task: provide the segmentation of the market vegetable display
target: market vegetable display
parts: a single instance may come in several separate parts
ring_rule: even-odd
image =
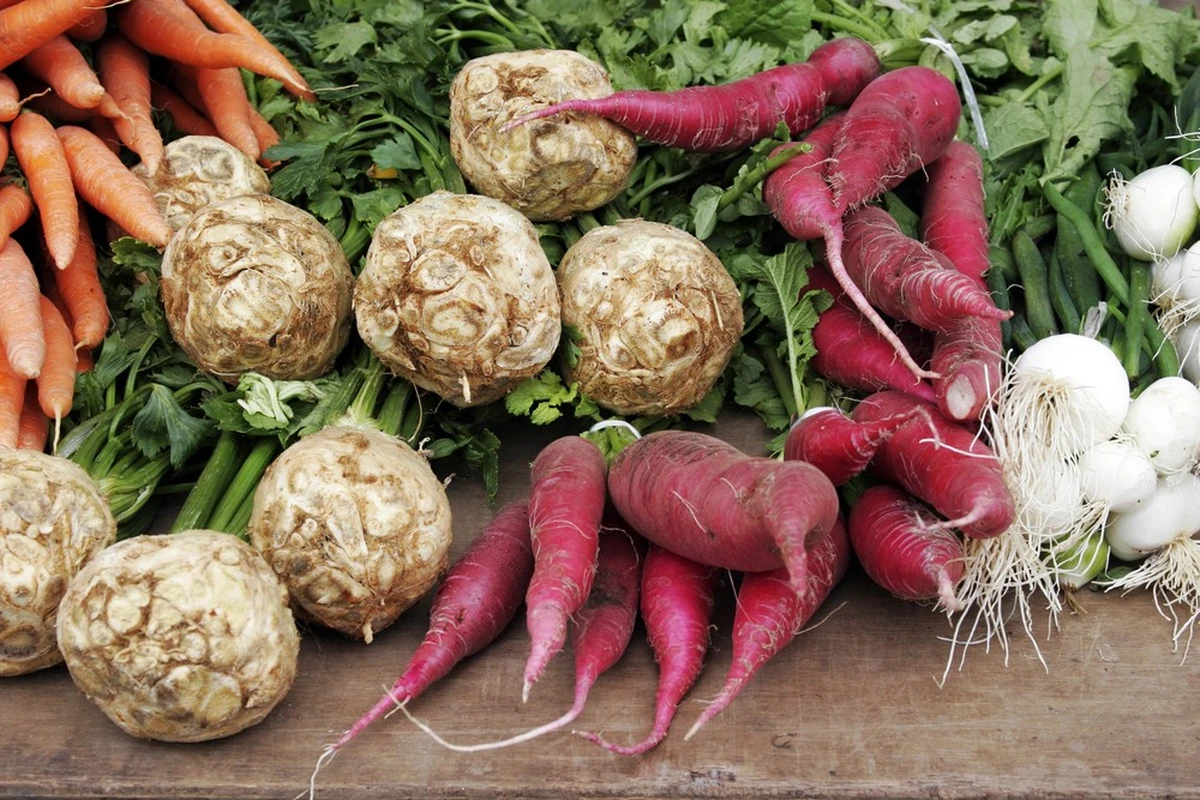
[[[434,589],[429,635],[390,692],[326,750],[318,766],[396,704],[407,714],[432,682],[499,637],[525,601],[525,698],[562,650],[575,650],[576,690],[567,714],[509,738],[452,747],[466,752],[519,743],[581,722],[597,675],[623,657],[638,607],[661,672],[651,731],[631,745],[584,733],[616,754],[656,748],[703,666],[722,574],[739,588],[728,683],[683,740],[732,702],[753,703],[754,683],[832,593],[852,562],[889,594],[946,615],[950,665],[979,644],[1008,651],[1010,630],[1024,628],[1033,646],[1093,589],[1151,591],[1185,653],[1200,607],[1200,468],[1200,321],[1196,317],[1197,158],[1189,141],[1200,126],[1200,25],[1192,16],[1130,1],[1046,4],[676,2],[341,4],[243,4],[245,16],[219,0],[135,0],[105,9],[23,0],[0,10],[5,47],[0,95],[6,161],[0,208],[0,445],[60,453],[94,481],[123,540],[95,558],[187,541],[202,527],[233,564],[249,538],[291,587],[289,612],[273,588],[269,622],[239,628],[283,647],[264,700],[247,701],[261,663],[231,679],[188,641],[152,645],[199,655],[180,674],[120,676],[126,662],[85,638],[121,620],[89,601],[58,611],[59,639],[76,682],[111,709],[158,701],[150,713],[112,712],[135,735],[186,740],[227,734],[258,721],[284,693],[295,666],[293,613],[369,642]],[[447,575],[452,529],[442,474],[498,494],[502,445],[529,423],[565,429],[534,461],[528,495],[500,514]],[[719,439],[706,428],[734,404],[759,416],[770,441],[756,453]],[[376,445],[413,467],[415,490],[392,486],[400,467],[375,467]],[[172,491],[184,496],[168,535],[154,511]],[[122,572],[144,608],[156,608],[147,576]],[[218,580],[213,605],[249,590]],[[619,512],[628,536],[602,522],[605,508]],[[463,601],[465,574],[489,590]]]

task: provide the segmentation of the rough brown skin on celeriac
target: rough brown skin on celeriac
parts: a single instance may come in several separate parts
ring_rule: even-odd
[[[348,340],[352,315],[353,276],[338,240],[311,214],[267,194],[235,196],[206,206],[173,236],[163,256],[161,288],[164,307],[173,337],[198,367],[234,384],[243,372],[254,371],[276,379],[307,380],[327,373]]]
[[[446,570],[452,536],[451,511],[444,485],[437,479],[425,458],[396,438],[371,429],[331,427],[308,436],[290,447],[268,468],[256,493],[248,529],[250,540],[285,582],[297,613],[345,635],[369,641],[427,593]]]
[[[55,637],[56,612],[69,580],[97,553],[116,540],[116,526],[107,502],[93,480],[73,462],[35,451],[0,448],[0,676],[22,675],[63,661]]]
[[[555,354],[561,330],[560,307],[554,274],[530,221],[501,202],[481,195],[458,195],[443,191],[432,193],[400,209],[377,225],[354,294],[355,317],[361,338],[389,370],[461,407],[484,404],[504,396],[523,380],[540,372]]]
[[[570,115],[520,126],[501,133],[505,124],[525,114],[569,98],[596,98],[612,94],[612,87],[602,66],[573,51],[534,50],[490,55],[471,60],[460,70],[450,89],[450,138],[452,154],[465,178],[479,193],[499,199],[536,221],[562,220],[606,204],[625,188],[638,152],[634,135],[615,123],[587,115]]]
[[[187,531],[173,534],[134,537],[111,546],[92,559],[71,582],[64,598],[56,632],[73,682],[117,725],[134,737],[177,742],[199,742],[231,735],[261,721],[288,692],[296,673],[300,638],[281,583],[255,549],[233,536],[212,531]]]
[[[593,229],[568,250],[557,271],[562,301],[562,322],[579,334],[577,360],[564,364],[565,379],[578,382],[582,392],[604,407],[621,414],[666,414],[684,411],[699,403],[726,367],[743,329],[742,305],[738,289],[720,261],[698,238],[671,226],[642,220],[625,220],[611,226]]]
[[[240,195],[270,193],[270,181],[265,171],[249,157],[223,140],[214,136],[191,135],[178,138],[165,146],[165,160],[159,170],[152,174],[140,162],[131,169],[151,190],[168,224],[173,231],[178,231],[201,209],[211,203]]]

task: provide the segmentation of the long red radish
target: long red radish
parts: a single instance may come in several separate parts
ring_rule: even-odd
[[[530,653],[524,669],[523,699],[527,699],[532,686],[540,677],[549,661],[565,644],[568,620],[583,606],[591,589],[597,565],[599,530],[606,503],[606,464],[604,456],[594,443],[579,436],[566,436],[554,440],[540,451],[532,466],[529,508],[531,536],[535,565],[526,596],[526,623],[530,638]]]
[[[862,400],[852,413],[853,420],[866,423],[920,411],[879,445],[870,469],[878,476],[901,486],[947,519],[941,526],[958,529],[972,538],[988,538],[1004,532],[1013,522],[1016,514],[1014,499],[1005,481],[1001,465],[989,447],[981,441],[975,432],[944,417],[934,405],[901,392],[891,390],[876,393]]]
[[[846,36],[816,48],[807,59],[807,63],[817,68],[821,75],[826,92],[826,105],[842,106],[851,103],[860,91],[880,74],[881,66],[878,56],[871,44],[856,37]]]
[[[896,485],[881,483],[867,488],[851,506],[848,522],[850,542],[854,552],[867,575],[878,585],[898,598],[917,601],[937,600],[939,606],[950,611],[960,610],[962,606],[954,591],[964,572],[965,556],[961,540],[956,533],[940,524],[941,520],[924,505]]]
[[[608,474],[609,496],[621,515],[650,541],[700,563],[741,571],[765,571],[786,566],[796,593],[803,593],[807,584],[807,549],[829,533],[838,512],[838,495],[832,483],[816,467],[801,461],[784,462],[745,454],[732,445],[705,433],[665,429],[648,435],[627,446],[615,459]]]
[[[892,346],[902,364],[920,379],[935,375],[921,367],[848,274],[842,256],[844,234],[842,218],[848,210],[873,199],[898,184],[911,173],[940,156],[953,137],[962,110],[954,84],[933,69],[917,66],[896,69],[870,81],[853,99],[835,135],[827,163],[824,182],[806,180],[770,194],[764,185],[764,199],[776,219],[793,221],[793,235],[804,240],[823,239],[829,268],[851,303]],[[772,177],[777,183],[785,180],[788,173],[777,170]]]
[[[725,710],[758,671],[792,641],[845,575],[851,562],[851,550],[843,520],[839,517],[830,534],[812,548],[810,562],[810,576],[807,590],[798,596],[792,588],[785,570],[776,570],[764,573],[746,573],[739,588],[732,632],[732,662],[721,691],[709,704],[684,736],[685,742],[693,737],[701,727]]]
[[[999,389],[1002,376],[1003,346],[1001,326],[999,320],[976,317],[967,317],[935,335],[931,367],[940,376],[932,382],[937,406],[948,418],[960,422],[979,420]]]
[[[999,309],[986,291],[975,284],[972,279],[957,271],[945,256],[904,233],[891,215],[878,206],[865,206],[845,216],[843,258],[846,272],[871,303],[882,312],[897,319],[906,320],[928,330],[945,330],[964,318],[974,316],[1003,321],[1012,316],[1012,312]]]
[[[803,137],[803,141],[811,146],[810,150],[794,157],[769,174],[763,184],[763,199],[785,231],[798,240],[805,241],[823,239],[829,220],[839,217],[824,177],[833,146],[845,116],[845,112],[838,112],[827,117]],[[781,145],[775,152],[786,148],[790,145]]]
[[[845,483],[865,470],[882,442],[898,427],[912,418],[912,414],[904,414],[871,422],[858,422],[836,407],[816,407],[810,409],[792,426],[785,441],[784,456],[786,460],[805,461],[820,469],[835,486]]]
[[[652,728],[642,740],[630,745],[619,745],[591,732],[577,732],[584,738],[617,754],[636,755],[650,750],[664,739],[680,703],[701,673],[710,638],[711,619],[719,573],[716,568],[700,564],[652,543],[647,551],[641,578],[641,616],[660,673],[655,701],[655,714]]]
[[[574,721],[584,710],[591,689],[600,675],[616,664],[628,647],[637,618],[638,600],[646,542],[641,536],[631,532],[623,521],[609,513],[600,532],[598,566],[595,580],[586,602],[576,615],[574,628],[575,678],[574,697],[571,707],[557,719],[503,740],[467,745],[450,743],[435,733],[427,724],[414,720],[419,727],[444,746],[458,752],[475,752],[498,749],[521,743],[560,729]]]
[[[987,286],[984,275],[990,265],[988,249],[988,232],[983,183],[983,166],[981,156],[975,147],[961,140],[954,140],[942,155],[929,165],[927,181],[921,210],[920,235],[927,246],[946,255],[958,271],[974,279],[986,292]]]
[[[518,500],[503,507],[472,541],[461,557],[451,566],[436,592],[432,604],[428,631],[401,674],[383,698],[347,730],[326,752],[326,760],[360,734],[371,724],[397,705],[410,701],[451,671],[456,664],[492,643],[511,622],[522,602],[533,567],[527,502]]]
[[[826,270],[815,267],[809,271],[809,289],[824,289],[834,295],[835,303],[821,312],[812,330],[813,343],[816,351],[810,362],[817,373],[839,385],[849,388],[873,391],[895,388],[933,402],[936,398],[932,383],[918,378],[897,358],[896,350],[846,298],[840,287]],[[897,323],[892,329],[900,340],[905,339]],[[910,353],[914,349],[911,342],[904,342]]]
[[[782,121],[794,135],[803,132],[820,120],[826,106],[826,88],[820,68],[812,63],[802,62],[776,67],[736,81],[716,86],[694,86],[670,92],[639,90],[620,91],[602,98],[567,100],[530,113],[511,121],[505,129],[566,112],[596,115],[616,123],[654,143],[702,152],[736,150],[771,135]],[[879,62],[873,50],[849,38],[833,40],[818,47],[813,56],[847,82],[837,87],[839,97],[852,96],[878,74]]]

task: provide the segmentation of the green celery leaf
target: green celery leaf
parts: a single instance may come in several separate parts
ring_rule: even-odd
[[[378,189],[354,195],[351,200],[356,218],[372,230],[378,223],[398,209],[405,202],[405,193],[396,186],[385,186]]]
[[[750,39],[783,48],[787,47],[795,40],[809,33],[812,27],[812,14],[814,7],[812,0],[746,0],[745,2],[729,3],[726,8],[717,18],[717,22],[725,28],[732,37]]]
[[[562,407],[570,405],[578,396],[577,385],[566,386],[559,375],[552,370],[546,369],[537,375],[527,379],[521,383],[504,398],[505,407],[510,414],[520,417],[528,417],[536,424],[543,425],[556,421],[562,414]]]
[[[365,46],[375,44],[378,40],[377,32],[372,24],[361,21],[338,23],[327,26],[317,31],[315,38],[318,48],[329,50],[321,60],[328,64],[343,62],[356,54]]]
[[[420,169],[422,165],[417,155],[416,148],[412,138],[407,132],[402,131],[375,147],[371,151],[371,157],[380,168],[387,169],[395,169],[400,171]]]
[[[169,449],[171,465],[176,469],[181,469],[199,449],[214,426],[210,421],[191,416],[180,406],[171,390],[164,386],[152,384],[147,402],[132,419],[131,429],[134,440],[143,454],[149,458],[155,457],[165,449]]]

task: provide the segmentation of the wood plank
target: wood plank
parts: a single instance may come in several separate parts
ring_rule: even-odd
[[[441,748],[398,714],[378,723],[323,768],[317,779],[318,798],[430,797],[449,798],[716,796],[923,796],[1034,795],[1039,797],[1200,796],[1200,652],[1187,659],[1172,649],[1170,626],[1145,593],[1121,596],[1084,593],[1085,613],[1064,617],[1060,631],[1040,638],[1046,669],[1021,631],[1010,627],[1011,654],[975,648],[939,689],[950,629],[943,615],[889,598],[855,569],[817,615],[824,622],[804,633],[751,683],[733,705],[688,743],[681,738],[707,699],[717,692],[729,659],[728,631],[733,605],[727,589],[721,602],[710,661],[663,745],[643,757],[615,757],[565,732],[501,751],[460,755]],[[72,684],[63,666],[0,683],[0,797],[137,797],[292,798],[305,792],[320,750],[381,696],[425,631],[427,604],[421,604],[368,646],[310,630],[303,638],[300,673],[291,693],[262,724],[228,739],[194,746],[135,741],[111,724]],[[502,639],[412,704],[411,710],[451,741],[466,744],[502,738],[557,717],[571,701],[570,655],[559,655],[524,707],[519,698],[527,640],[519,617]],[[625,659],[599,681],[579,725],[625,743],[640,737],[651,723],[656,669],[640,628]],[[507,438],[500,503],[525,494],[529,460],[553,432],[521,429]],[[457,554],[491,512],[477,479],[464,475],[451,482]],[[719,435],[749,450],[762,443],[756,422],[735,413],[717,427]]]

